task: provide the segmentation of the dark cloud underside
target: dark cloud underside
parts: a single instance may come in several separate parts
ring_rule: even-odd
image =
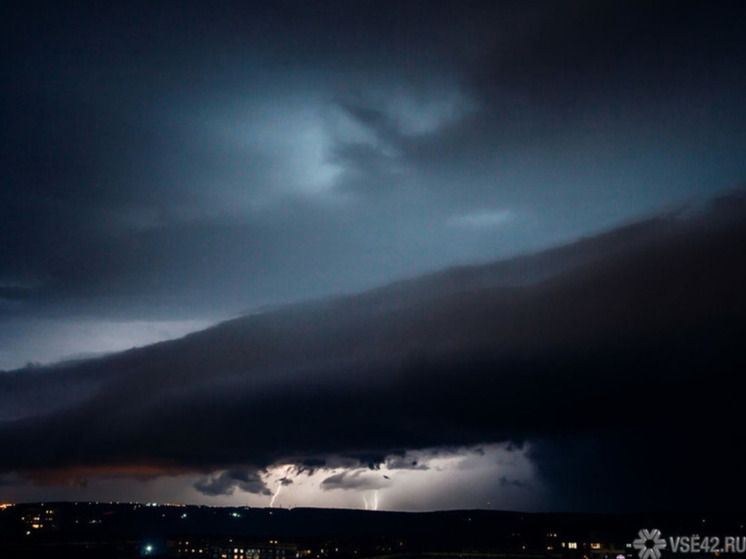
[[[666,469],[687,456],[686,437],[728,437],[719,427],[737,420],[735,377],[744,363],[739,344],[744,308],[742,252],[746,241],[741,210],[730,216],[736,197],[704,218],[655,220],[534,259],[534,267],[571,256],[581,248],[591,262],[524,288],[499,286],[500,273],[484,288],[469,287],[485,268],[466,269],[459,281],[428,278],[359,296],[290,307],[232,321],[180,340],[48,371],[11,373],[3,378],[7,394],[17,393],[30,382],[43,386],[59,377],[70,387],[99,383],[99,389],[81,401],[71,392],[68,407],[4,423],[0,435],[7,451],[0,465],[4,471],[148,463],[203,471],[242,464],[254,469],[344,454],[372,467],[405,450],[508,441],[537,441],[532,454],[547,482],[573,494],[575,506],[622,507],[632,498],[647,507],[646,489],[658,483],[655,497],[677,498],[679,476],[663,480]],[[229,494],[237,488],[256,493],[268,492],[258,475],[232,469],[200,483],[198,489],[208,495]],[[360,470],[333,474],[324,483],[326,488],[377,488],[386,478]],[[712,475],[715,467],[730,480],[741,463],[735,454],[723,451],[723,459],[700,475]],[[608,505],[592,499],[592,486],[582,490],[577,468],[590,470]],[[696,496],[700,505],[733,507],[739,492],[718,499],[704,491]],[[656,465],[631,466],[639,454],[656,454]],[[607,470],[616,482],[598,472],[617,459],[620,468]],[[598,453],[598,463],[584,459],[584,453]],[[408,290],[421,293],[421,302],[406,295]],[[632,488],[644,471],[650,479]],[[703,469],[705,460],[689,458]]]
[[[202,476],[194,487],[204,496],[269,495],[267,468],[289,464],[294,474],[328,472],[327,487],[371,489],[388,480],[367,468],[429,473],[409,452],[497,443],[522,444],[550,494],[546,507],[615,508],[654,506],[653,497],[684,507],[679,490],[690,479],[703,480],[691,503],[729,507],[741,501],[740,456],[725,437],[737,423],[734,378],[743,367],[744,269],[743,193],[717,197],[746,179],[746,60],[742,2],[548,1],[512,2],[296,2],[7,4],[0,8],[0,69],[6,78],[0,103],[0,369],[16,369],[0,375],[0,471],[38,479],[61,479],[68,470],[185,472]],[[89,360],[42,367],[33,363],[147,344],[241,315],[186,338]],[[715,462],[689,450],[690,441],[707,439],[723,450]]]

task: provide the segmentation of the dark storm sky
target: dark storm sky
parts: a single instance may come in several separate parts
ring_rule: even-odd
[[[742,11],[741,3],[613,2],[453,2],[86,3],[5,5],[2,17],[2,164],[0,168],[0,277],[5,317],[82,313],[128,318],[221,317],[267,303],[356,290],[455,263],[489,259],[549,245],[604,228],[696,195],[734,187],[746,176]]]
[[[415,2],[283,2],[25,3],[0,7],[0,67],[5,78],[0,97],[0,369],[14,369],[29,361],[48,362],[83,353],[123,349],[178,335],[264,305],[358,291],[456,264],[488,261],[553,246],[743,184],[746,174],[746,45],[742,2],[595,1]],[[238,487],[254,494],[256,478],[228,470],[196,485],[203,496]],[[382,481],[339,472],[319,483],[383,490]],[[561,455],[549,445],[526,450],[488,448],[487,455],[511,456],[514,465],[530,455]],[[517,488],[507,477],[492,477],[483,483]],[[561,460],[548,460],[544,470],[568,468]]]

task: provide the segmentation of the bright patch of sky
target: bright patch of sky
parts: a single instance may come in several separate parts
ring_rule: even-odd
[[[447,86],[442,89],[434,88],[427,92],[418,92],[406,89],[400,89],[393,96],[389,96],[388,111],[399,125],[401,131],[407,135],[422,135],[435,132],[441,128],[459,120],[476,110],[477,106],[475,102],[468,98],[456,88]]]
[[[0,370],[10,370],[23,367],[28,363],[47,364],[60,361],[125,350],[169,339],[179,338],[193,331],[208,328],[214,321],[201,319],[163,320],[103,320],[96,318],[87,318],[56,320],[52,318],[18,318],[0,323]]]
[[[485,229],[491,229],[512,223],[516,218],[515,212],[508,210],[492,210],[485,209],[456,215],[449,217],[446,223],[450,226],[465,229],[474,229],[478,230]]]
[[[231,149],[246,150],[246,158],[256,158],[256,168],[247,168],[244,184],[240,180],[224,185],[217,189],[217,196],[228,196],[222,201],[228,213],[243,209],[252,209],[283,200],[288,196],[318,196],[328,194],[341,170],[330,158],[331,138],[317,100],[301,101],[289,99],[267,101],[253,105],[244,112],[237,111],[224,117],[218,132]]]
[[[51,500],[85,500],[89,498],[106,501],[172,502],[221,506],[247,506],[285,508],[306,507],[420,511],[443,509],[474,508],[510,510],[538,510],[545,491],[528,456],[530,445],[518,448],[503,444],[494,444],[475,448],[443,449],[408,452],[404,459],[391,457],[379,470],[356,466],[318,469],[311,473],[298,471],[292,465],[284,464],[271,467],[261,476],[270,494],[251,493],[237,489],[226,495],[208,496],[195,489],[194,484],[205,476],[189,473],[134,478],[118,474],[86,478],[68,486],[58,485],[46,487],[47,498]],[[0,478],[0,484],[4,484],[7,499],[20,502],[37,494],[30,482],[11,474]],[[325,485],[324,481],[335,476],[351,480],[350,487]],[[418,467],[405,468],[393,467],[392,459],[398,462],[417,460]]]

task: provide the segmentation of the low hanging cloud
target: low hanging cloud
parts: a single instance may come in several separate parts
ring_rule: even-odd
[[[410,454],[405,455],[391,456],[386,457],[385,466],[387,470],[426,470],[429,468],[425,460],[415,457]]]
[[[493,443],[534,441],[528,454],[541,480],[559,496],[564,485],[576,487],[576,506],[591,502],[594,486],[613,504],[633,497],[653,506],[644,490],[664,500],[681,488],[664,474],[690,453],[679,432],[711,437],[720,442],[728,434],[719,427],[737,419],[735,379],[744,365],[741,337],[746,310],[745,286],[746,219],[735,208],[743,200],[737,196],[694,220],[657,218],[522,261],[522,265],[562,270],[538,283],[507,287],[499,283],[499,269],[512,270],[516,262],[414,280],[360,295],[288,306],[230,321],[185,338],[86,361],[0,375],[0,407],[25,394],[22,409],[0,424],[0,473],[63,472],[86,466],[91,471],[138,472],[144,464],[156,464],[160,472],[217,472],[194,485],[203,495],[228,495],[237,491],[269,496],[263,470],[287,463],[322,471],[343,463],[346,470],[325,477],[324,488],[374,489],[408,473],[396,456],[427,464],[416,449],[444,449]],[[725,445],[723,460],[712,466],[700,459],[701,475],[717,487],[740,478],[741,459]],[[63,383],[70,396],[51,410],[30,396],[50,383]],[[666,450],[651,463],[627,467],[637,456],[633,449],[659,439]],[[701,502],[735,499],[739,491],[701,493]],[[585,492],[582,480],[594,480]],[[579,456],[569,463],[562,454]]]
[[[380,473],[375,473],[365,470],[355,470],[351,471],[345,471],[329,476],[322,481],[321,486],[322,490],[334,490],[338,489],[345,490],[371,490],[383,488],[390,484],[390,478]]]
[[[208,496],[231,495],[237,490],[253,494],[270,495],[271,493],[266,484],[258,472],[242,470],[230,470],[198,480],[194,484],[194,488],[201,493]]]

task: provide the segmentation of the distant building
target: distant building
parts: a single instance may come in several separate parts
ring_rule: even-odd
[[[27,533],[42,532],[57,532],[60,528],[60,515],[59,511],[56,507],[46,506],[42,505],[27,507],[20,516],[21,521],[26,529]]]
[[[276,540],[260,540],[234,537],[206,536],[185,536],[171,539],[167,544],[171,551],[171,555],[178,557],[189,557],[211,559],[295,559],[300,556],[296,545],[292,544],[282,543]]]

